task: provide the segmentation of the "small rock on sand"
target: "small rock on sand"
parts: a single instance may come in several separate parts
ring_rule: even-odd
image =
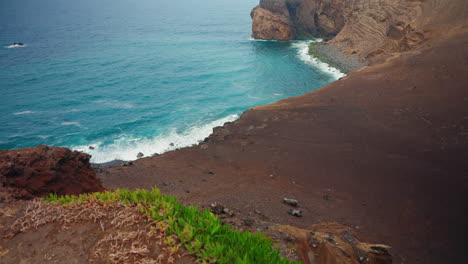
[[[200,148],[203,150],[208,149],[208,145],[204,144],[203,144],[199,146],[201,147]]]
[[[122,167],[131,166],[133,165],[133,162],[129,161],[125,161],[121,163],[121,165]]]
[[[230,217],[233,217],[235,214],[233,211],[228,208],[224,208],[223,211],[224,213]]]
[[[242,220],[243,224],[246,226],[252,226],[254,224],[254,220],[251,218],[246,218]]]
[[[224,206],[222,204],[215,202],[210,204],[210,211],[215,214],[223,214],[224,212]]]
[[[297,209],[292,209],[288,211],[289,214],[296,217],[302,217],[302,211]]]
[[[284,203],[294,207],[297,207],[298,205],[298,201],[294,199],[286,198],[284,198],[283,201]]]

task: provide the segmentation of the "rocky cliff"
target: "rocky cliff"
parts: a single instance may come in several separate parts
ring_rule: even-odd
[[[410,50],[432,37],[436,38],[443,34],[449,34],[453,31],[458,31],[466,22],[466,15],[468,11],[468,1],[458,0],[414,0],[410,1],[404,0],[261,0],[259,5],[251,13],[253,21],[252,29],[254,38],[263,39],[273,39],[285,41],[300,38],[322,37],[328,39],[346,53],[351,54],[356,54],[360,57],[371,61],[393,53]]]
[[[104,190],[101,183],[96,177],[96,173],[89,163],[90,156],[84,153],[72,151],[66,148],[42,146],[32,148],[28,148],[16,150],[10,150],[0,151],[0,202],[11,198],[20,199],[29,199],[55,193],[60,195],[73,194],[79,194],[87,192],[95,192]]]

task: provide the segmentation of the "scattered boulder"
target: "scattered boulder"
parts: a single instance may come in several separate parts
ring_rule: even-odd
[[[88,150],[94,150],[96,148],[92,146],[87,147],[90,149]]]
[[[219,126],[214,128],[213,127],[213,132],[209,137],[205,139],[205,142],[211,142],[222,141],[227,137],[231,135],[232,133],[229,129],[224,126]]]
[[[254,219],[250,218],[246,218],[242,220],[243,224],[246,226],[252,226],[254,223],[255,222]]]
[[[206,144],[201,144],[200,147],[203,151],[204,150],[208,149],[208,145]]]
[[[215,202],[210,204],[210,211],[215,214],[220,215],[226,215],[230,217],[233,217],[235,214],[232,210],[219,203]]]
[[[286,198],[284,198],[283,201],[284,203],[294,207],[297,207],[298,205],[298,201],[294,199]]]
[[[302,210],[294,209],[292,209],[288,211],[289,214],[296,217],[302,217]]]
[[[132,166],[133,164],[133,162],[131,161],[125,161],[121,163],[122,168],[123,167]]]
[[[210,204],[210,211],[215,214],[220,215],[218,214],[223,214],[224,212],[224,207],[225,209],[224,205],[223,205],[219,203],[215,202]]]
[[[233,217],[235,214],[233,211],[228,208],[225,207],[223,210],[224,213],[230,217]]]
[[[144,154],[141,152],[140,151],[137,155],[137,158],[141,158],[144,157]]]
[[[96,178],[96,173],[89,161],[91,156],[82,152],[72,151],[66,148],[42,146],[13,150],[4,150],[0,151],[0,199],[7,199],[11,198],[16,199],[30,199],[47,195],[53,193],[60,195],[74,195],[83,193],[103,191],[104,189],[100,180]]]

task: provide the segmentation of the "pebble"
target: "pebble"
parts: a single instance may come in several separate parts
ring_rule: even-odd
[[[243,224],[246,226],[252,226],[254,224],[254,220],[250,218],[246,218],[242,220]]]
[[[144,157],[144,154],[141,152],[140,151],[137,155],[137,158],[141,158]]]
[[[298,205],[298,201],[294,199],[286,198],[284,198],[283,201],[284,203],[294,207],[297,207]]]
[[[204,150],[208,149],[208,145],[204,144],[200,145],[200,147],[203,151]]]
[[[324,200],[331,201],[333,199],[332,196],[331,196],[327,194],[328,195],[324,195],[323,198]]]
[[[292,209],[288,211],[289,214],[296,217],[302,217],[302,211],[297,209]]]
[[[338,68],[345,73],[349,73],[350,72],[364,67],[368,65],[368,63],[358,60],[360,59],[356,56],[344,54],[339,48],[333,45],[325,44],[315,46],[316,53],[317,52],[328,59],[327,60],[331,62],[334,66]]]
[[[223,211],[225,214],[231,217],[233,217],[235,214],[233,211],[228,208],[224,208]]]
[[[222,214],[224,213],[224,209],[225,209],[223,205],[219,203],[215,202],[210,204],[210,211],[215,214]]]
[[[122,168],[123,167],[128,166],[132,166],[133,164],[133,162],[131,161],[125,161],[121,163]]]

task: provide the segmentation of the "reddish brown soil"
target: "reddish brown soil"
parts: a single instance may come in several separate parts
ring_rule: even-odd
[[[32,201],[18,201],[7,204],[0,209],[0,263],[159,263],[164,264],[168,263],[183,264],[195,263],[194,258],[182,248],[178,251],[171,251],[169,246],[165,244],[166,236],[164,232],[158,229],[151,230],[145,215],[139,213],[138,208],[121,205],[107,205],[94,202],[75,206],[64,206],[37,200]]]
[[[237,121],[218,130],[201,145],[172,152],[156,157],[138,160],[131,167],[111,166],[98,175],[106,188],[148,188],[156,184],[163,192],[177,195],[184,203],[205,206],[214,201],[220,202],[235,210],[239,216],[259,215],[267,221],[304,227],[323,221],[334,221],[353,227],[365,241],[389,244],[394,248],[397,263],[459,263],[463,253],[467,216],[465,193],[468,187],[468,35],[466,32],[438,42],[427,43],[423,51],[404,53],[386,63],[360,70],[315,92],[249,110]],[[284,197],[297,198],[304,213],[302,218],[291,217],[286,211],[290,208],[281,202]]]
[[[84,153],[77,152],[73,152],[66,148],[39,146],[38,147],[15,150],[0,151],[0,201],[7,200],[11,197],[18,199],[29,199],[54,193],[61,195],[70,194],[79,194],[87,192],[94,192],[104,190],[100,181],[96,178],[96,174],[89,162],[90,156]]]

